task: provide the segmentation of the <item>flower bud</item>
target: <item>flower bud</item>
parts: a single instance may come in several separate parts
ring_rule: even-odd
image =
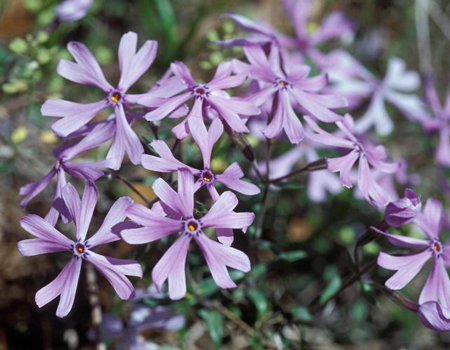
[[[410,189],[406,189],[405,192],[404,197],[395,201],[389,203],[386,208],[385,213],[385,220],[388,225],[394,227],[399,227],[406,224],[412,222],[421,209],[421,200],[420,195],[418,196],[414,190]]]
[[[450,310],[441,306],[438,302],[434,301],[429,301],[419,306],[418,311],[419,318],[426,327],[436,331],[450,331]]]

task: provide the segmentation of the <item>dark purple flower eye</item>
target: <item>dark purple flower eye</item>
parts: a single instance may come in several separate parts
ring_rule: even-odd
[[[121,100],[122,96],[119,92],[115,91],[111,96],[110,98],[113,103],[117,103]]]
[[[79,243],[77,245],[76,243],[75,249],[77,252],[81,254],[85,252],[85,248],[83,244]]]
[[[196,221],[192,220],[187,223],[187,227],[190,232],[195,232],[198,228],[199,225],[198,224]]]

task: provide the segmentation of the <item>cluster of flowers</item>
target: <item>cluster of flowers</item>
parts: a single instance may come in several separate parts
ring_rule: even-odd
[[[186,294],[185,265],[190,242],[193,238],[200,247],[216,284],[222,288],[236,287],[227,270],[227,266],[246,272],[250,270],[250,261],[244,253],[231,247],[234,229],[246,230],[254,221],[254,213],[235,213],[238,200],[233,191],[217,192],[215,182],[244,195],[257,195],[260,191],[256,185],[243,180],[244,173],[237,163],[233,163],[221,174],[214,174],[210,166],[213,147],[225,131],[230,137],[252,131],[256,137],[285,140],[294,145],[291,151],[270,163],[276,163],[268,177],[273,178],[284,175],[304,156],[310,163],[318,159],[317,148],[339,149],[339,156],[325,159],[329,172],[310,173],[308,192],[312,201],[323,201],[327,192],[335,193],[357,184],[360,196],[376,208],[394,211],[394,217],[408,216],[409,221],[420,209],[420,200],[410,192],[399,201],[393,182],[409,183],[404,161],[390,162],[385,147],[373,143],[365,133],[374,127],[378,135],[387,135],[393,131],[393,124],[385,108],[386,101],[392,103],[409,119],[421,122],[430,130],[440,130],[441,136],[437,160],[443,163],[449,160],[448,127],[449,104],[441,106],[431,85],[427,89],[436,118],[428,117],[426,106],[413,91],[420,87],[420,75],[407,69],[399,58],[390,59],[385,79],[379,80],[341,48],[326,54],[318,50],[318,44],[354,34],[357,26],[338,11],[327,16],[314,34],[306,31],[311,0],[284,0],[283,4],[295,30],[295,37],[286,37],[267,24],[259,24],[239,15],[227,15],[249,33],[249,37],[217,42],[221,46],[242,46],[247,62],[235,60],[220,63],[212,80],[205,84],[197,82],[183,63],[176,61],[152,89],[142,94],[128,94],[128,90],[149,68],[156,57],[157,42],[148,40],[137,52],[137,34],[130,32],[121,37],[118,53],[121,80],[115,88],[108,82],[95,58],[86,46],[77,42],[68,43],[68,48],[76,62],[61,60],[57,68],[59,75],[74,82],[99,87],[105,96],[101,101],[83,104],[62,100],[48,100],[42,107],[42,115],[61,118],[51,128],[66,143],[55,151],[56,164],[44,178],[21,188],[23,207],[46,187],[55,175],[57,180],[52,207],[45,219],[29,214],[21,220],[22,227],[38,238],[19,242],[19,249],[25,256],[68,250],[74,256],[58,277],[36,294],[36,302],[40,307],[61,295],[57,316],[64,317],[72,307],[82,260],[92,263],[108,280],[122,299],[131,298],[134,290],[126,276],[142,276],[142,270],[137,262],[104,257],[93,252],[93,247],[121,239],[131,244],[148,243],[175,233],[181,234],[152,270],[153,282],[160,291],[167,279],[170,299],[180,299]],[[400,271],[386,283],[390,289],[400,289],[416,274],[431,255],[435,257],[433,272],[420,300],[421,310],[431,310],[430,303],[441,312],[448,306],[444,294],[448,278],[441,256],[445,259],[444,248],[437,239],[441,207],[430,199],[423,213],[416,220],[430,239],[426,243],[382,232],[393,244],[426,248],[412,259],[380,254],[379,265]],[[151,187],[160,200],[150,208],[134,203],[128,198],[120,198],[112,207],[99,231],[87,240],[86,235],[98,196],[95,181],[105,174],[99,168],[120,169],[125,153],[133,164],[161,173],[177,172],[177,192],[160,177]],[[203,156],[203,169],[196,169],[178,160],[164,141],[156,139],[150,145],[158,156],[144,154],[144,148],[132,127],[133,121],[144,120],[154,123],[179,118],[185,118],[171,130],[179,141],[191,135]],[[112,139],[112,144],[105,160],[93,163],[74,163],[69,161],[81,153],[99,146]],[[209,191],[213,204],[207,214],[200,218],[194,216],[194,195],[203,186]],[[65,223],[73,220],[77,228],[76,241],[72,241],[54,228],[60,216]],[[341,115],[335,110],[346,107],[353,109],[362,106],[369,100],[367,111],[355,122],[350,114]],[[72,185],[66,181],[66,174],[87,181],[81,200]],[[225,90],[242,86],[248,79],[252,80],[245,96],[232,96]],[[104,121],[92,121],[98,112],[111,107],[114,112]],[[216,229],[217,241],[210,239],[203,231],[208,227]],[[311,62],[321,73],[310,77],[311,67],[305,62]],[[146,110],[143,114],[134,113],[132,108],[137,105]],[[326,131],[320,122],[336,127],[334,131]],[[297,115],[303,115],[305,127]]]

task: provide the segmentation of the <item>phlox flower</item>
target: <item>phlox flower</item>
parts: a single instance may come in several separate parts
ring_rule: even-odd
[[[440,234],[443,216],[443,208],[441,203],[435,199],[429,198],[426,203],[423,212],[416,216],[415,222],[420,229],[424,234],[424,239],[413,238],[399,235],[394,235],[384,232],[379,232],[389,239],[390,243],[396,246],[403,247],[417,248],[419,250],[411,254],[400,256],[394,256],[381,252],[378,258],[378,264],[383,268],[397,271],[393,276],[386,281],[385,285],[390,289],[395,290],[399,290],[403,288],[417,275],[428,260],[432,259],[432,267],[431,272],[421,293],[419,299],[419,305],[429,302],[438,302],[442,308],[450,309],[450,280],[447,272],[446,267],[450,262],[450,247],[442,243],[440,239]]]
[[[310,140],[306,139],[300,144],[295,146],[290,150],[275,158],[271,159],[269,163],[270,175],[269,179],[275,179],[289,174],[297,164],[303,159],[307,164],[318,160],[319,158],[316,148],[318,148]],[[320,202],[324,202],[327,198],[327,192],[336,195],[342,191],[342,186],[337,175],[326,171],[313,171],[308,173],[307,188],[307,194],[310,200],[317,203]],[[260,171],[263,175],[267,173],[266,164],[260,164],[259,167]],[[272,186],[276,188],[276,185]]]
[[[429,117],[422,120],[422,124],[427,131],[434,132],[439,132],[439,143],[435,152],[435,158],[438,163],[446,167],[450,167],[450,94],[448,95],[444,105],[440,101],[439,97],[431,79],[429,79],[425,85],[425,90],[428,102],[434,117]]]
[[[394,57],[389,60],[386,74],[383,79],[378,79],[353,58],[347,54],[343,55],[342,53],[334,53],[335,59],[341,61],[340,65],[332,65],[326,70],[333,78],[333,91],[341,93],[351,101],[358,101],[352,105],[354,107],[366,100],[370,101],[367,109],[361,117],[356,120],[354,132],[361,134],[374,127],[377,134],[382,135],[388,135],[393,131],[394,125],[386,109],[386,101],[392,104],[396,107],[407,117],[414,120],[423,120],[427,115],[424,103],[413,92],[421,87],[420,77],[417,72],[407,70],[405,62],[399,58]],[[346,74],[347,70],[341,68],[343,61],[354,62],[346,66],[352,71],[351,75]]]
[[[74,22],[79,20],[86,16],[92,5],[93,0],[62,0],[55,8],[55,14],[58,20],[62,22]]]
[[[120,236],[112,232],[113,227],[125,219],[125,211],[132,203],[131,199],[127,197],[121,198],[114,203],[98,231],[87,240],[86,237],[98,197],[98,192],[93,182],[88,181],[81,200],[75,188],[69,183],[62,189],[62,197],[70,214],[74,221],[76,228],[76,241],[71,240],[39,216],[33,214],[27,215],[21,219],[20,224],[25,230],[38,238],[22,240],[18,244],[18,250],[25,256],[29,256],[66,251],[70,252],[73,256],[58,276],[49,284],[36,293],[36,303],[40,308],[50,302],[57,297],[61,296],[56,313],[57,317],[65,317],[70,311],[73,305],[80,273],[82,261],[86,260],[95,266],[111,284],[121,299],[128,299],[134,294],[134,288],[126,276],[133,276],[142,277],[142,269],[136,261],[111,258],[97,254],[92,249],[100,245],[119,240]]]
[[[239,26],[250,33],[250,37],[220,41],[216,41],[217,44],[225,46],[246,46],[256,44],[263,45],[274,44],[284,49],[290,49],[299,52],[302,57],[306,56],[310,58],[319,66],[324,60],[322,53],[317,48],[318,46],[333,39],[341,39],[347,36],[352,36],[356,29],[356,25],[354,21],[349,20],[342,12],[336,11],[327,15],[314,32],[310,33],[307,26],[312,4],[312,0],[283,0],[283,6],[286,14],[292,24],[295,33],[295,37],[288,37],[279,33],[273,28],[265,23],[263,24],[257,23],[241,15],[232,14],[226,15],[230,18]]]
[[[113,168],[118,169],[126,152],[133,164],[139,164],[144,149],[138,137],[132,129],[125,113],[124,107],[131,103],[135,103],[141,95],[127,94],[128,89],[146,72],[156,57],[157,41],[146,41],[140,50],[136,52],[137,48],[137,33],[130,32],[122,36],[118,51],[119,65],[121,73],[117,87],[113,87],[106,79],[97,61],[91,52],[84,44],[77,42],[71,42],[67,45],[69,51],[75,59],[76,63],[65,60],[60,61],[57,68],[58,74],[67,79],[80,84],[96,86],[105,93],[105,98],[97,102],[86,104],[77,103],[64,100],[54,99],[47,100],[41,108],[43,116],[63,117],[52,125],[52,129],[58,136],[65,137],[77,131],[88,123],[101,111],[110,107],[114,108],[115,122],[115,139],[107,157],[113,160]]]
[[[358,187],[363,197],[370,203],[378,207],[383,207],[389,202],[389,198],[385,190],[376,182],[372,173],[374,169],[387,174],[395,173],[400,168],[400,163],[394,163],[386,162],[387,153],[383,146],[374,146],[362,144],[352,132],[353,126],[353,119],[347,114],[343,122],[336,123],[342,135],[329,133],[318,126],[312,119],[307,116],[304,117],[308,124],[315,133],[308,133],[308,137],[314,141],[329,146],[351,150],[346,155],[339,157],[327,159],[328,169],[333,172],[340,172],[340,177],[342,184],[350,189],[353,185],[351,178],[351,171],[355,163],[358,161],[358,175],[357,177]]]
[[[70,144],[65,144],[53,151],[56,158],[56,163],[49,172],[41,179],[35,182],[32,182],[20,188],[20,195],[26,196],[21,203],[21,207],[25,208],[29,202],[46,188],[56,175],[57,180],[52,207],[45,218],[53,227],[56,223],[61,213],[64,222],[67,222],[68,213],[61,198],[62,189],[66,184],[66,174],[78,179],[94,181],[101,177],[104,173],[97,168],[104,167],[110,167],[110,162],[107,160],[88,163],[70,162],[70,160],[82,153],[97,147],[110,139],[114,132],[112,124],[108,123],[100,122],[91,125],[86,136],[74,143]]]
[[[272,118],[267,126],[261,132],[268,138],[275,138],[284,130],[290,142],[296,144],[302,141],[304,137],[304,127],[295,113],[294,108],[307,113],[322,121],[330,123],[338,121],[343,118],[329,109],[347,106],[347,101],[342,97],[335,94],[324,94],[318,93],[327,85],[327,75],[320,75],[308,78],[310,67],[303,65],[287,64],[281,61],[280,51],[273,45],[268,58],[262,48],[256,45],[251,45],[243,48],[250,65],[236,60],[232,61],[238,73],[247,73],[260,84],[260,90],[246,98],[259,106],[266,104]]]
[[[180,78],[178,89],[181,93],[165,99],[162,104],[160,99],[156,99],[150,94],[145,95],[138,100],[138,103],[151,108],[157,108],[146,114],[145,118],[150,121],[154,121],[161,120],[188,101],[193,99],[194,101],[190,111],[186,119],[172,129],[178,139],[182,139],[188,135],[189,129],[187,122],[191,117],[199,117],[208,120],[218,117],[232,129],[236,132],[248,132],[243,116],[257,115],[261,112],[253,103],[229,96],[224,90],[242,85],[247,79],[247,75],[232,75],[232,66],[231,62],[224,62],[220,63],[213,78],[209,83],[203,84],[197,83],[192,76],[187,66],[181,62],[176,62],[171,64],[171,70],[176,77]]]
[[[127,209],[127,216],[134,222],[142,227],[131,229],[126,229],[121,232],[123,239],[130,244],[139,244],[148,243],[173,234],[178,233],[178,238],[166,252],[153,269],[152,274],[153,281],[158,290],[162,289],[164,282],[168,280],[170,298],[175,300],[183,297],[186,293],[185,263],[190,243],[193,238],[202,251],[215,283],[221,288],[233,288],[237,286],[230,277],[227,270],[226,266],[245,272],[250,271],[250,262],[247,256],[243,252],[210,239],[204,232],[205,228],[247,229],[254,219],[254,213],[237,213],[232,210],[238,205],[238,198],[231,192],[224,192],[214,203],[209,211],[201,218],[194,217],[194,178],[190,171],[183,169],[178,171],[178,194],[163,180],[158,178],[153,185],[153,190],[160,200],[172,210],[177,218],[165,217],[139,204],[135,204]]]
[[[188,122],[191,133],[202,155],[203,161],[203,169],[199,170],[189,166],[176,159],[165,142],[160,140],[155,140],[150,144],[159,156],[143,155],[142,160],[142,166],[149,170],[163,173],[176,171],[182,168],[188,169],[192,174],[198,178],[195,184],[195,192],[201,187],[205,186],[215,201],[219,196],[214,184],[219,183],[235,191],[248,195],[254,195],[260,193],[260,189],[255,185],[240,179],[245,175],[236,161],[232,164],[221,174],[214,174],[210,166],[212,152],[214,145],[223,133],[223,125],[219,119],[214,119],[208,131],[200,118],[191,118]]]

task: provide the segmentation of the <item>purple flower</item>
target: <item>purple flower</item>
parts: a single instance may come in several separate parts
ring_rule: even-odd
[[[341,93],[351,101],[355,101],[355,97],[360,102],[370,98],[369,108],[355,123],[355,133],[363,133],[373,127],[378,135],[387,135],[391,133],[394,127],[393,123],[386,109],[385,105],[386,101],[390,102],[409,118],[415,120],[423,120],[427,114],[424,104],[419,97],[411,93],[420,87],[420,77],[418,73],[413,71],[407,71],[406,66],[404,61],[396,57],[389,59],[386,75],[381,81],[373,75],[353,58],[346,58],[354,63],[348,68],[353,69],[352,77],[345,73],[346,71],[337,66],[326,71],[333,77],[334,86],[332,90]],[[336,60],[342,58],[343,54],[337,54]]]
[[[170,149],[164,141],[156,140],[150,144],[160,157],[145,155],[142,156],[142,166],[149,170],[163,173],[176,171],[181,168],[187,168],[193,175],[199,177],[195,184],[195,192],[204,185],[210,193],[213,200],[217,200],[219,195],[214,185],[216,183],[220,183],[233,190],[248,195],[255,195],[260,193],[260,189],[255,185],[242,180],[244,174],[236,161],[226,169],[223,174],[214,174],[211,169],[210,163],[212,151],[214,145],[223,133],[223,125],[219,119],[214,119],[208,132],[201,118],[189,118],[188,124],[194,139],[199,148],[203,158],[203,169],[199,170],[188,166],[176,159],[173,155]]]
[[[47,253],[66,251],[71,252],[72,258],[58,276],[49,284],[36,293],[36,303],[40,308],[60,295],[61,297],[56,314],[59,318],[66,316],[71,310],[74,300],[81,268],[82,260],[86,260],[94,265],[112,285],[121,299],[128,299],[134,294],[134,288],[126,276],[133,276],[142,277],[142,269],[136,261],[111,258],[100,255],[91,250],[97,246],[119,240],[119,235],[113,233],[112,228],[117,224],[125,220],[125,211],[132,204],[132,200],[127,197],[120,198],[111,208],[99,230],[90,238],[86,239],[87,233],[97,200],[98,193],[94,183],[88,180],[81,200],[75,188],[69,183],[62,189],[62,197],[71,216],[74,220],[76,227],[76,242],[69,239],[39,216],[31,214],[21,218],[21,227],[38,238],[23,240],[18,243],[18,250],[25,256],[32,256]]]
[[[291,65],[281,64],[280,59],[284,58],[273,45],[268,59],[261,46],[251,45],[243,48],[250,65],[234,59],[235,70],[241,73],[249,73],[253,79],[257,80],[260,86],[260,91],[247,98],[260,106],[265,104],[266,108],[273,117],[270,122],[261,132],[268,138],[274,138],[284,129],[290,142],[297,144],[304,138],[304,129],[293,109],[296,108],[328,123],[339,121],[343,118],[329,109],[343,107],[348,104],[345,99],[338,95],[324,94],[317,93],[327,85],[327,76],[323,75],[307,78],[310,68],[304,65]]]
[[[305,119],[309,125],[316,133],[307,133],[308,137],[314,141],[321,143],[328,146],[346,149],[351,151],[342,157],[330,158],[327,159],[328,169],[333,172],[340,172],[340,178],[343,185],[349,188],[353,186],[351,179],[351,171],[355,163],[359,160],[358,169],[358,186],[363,197],[370,203],[379,207],[383,207],[388,203],[389,199],[386,192],[375,180],[370,167],[384,173],[394,173],[400,168],[400,163],[389,163],[385,161],[387,157],[387,153],[383,146],[376,146],[364,145],[352,134],[353,120],[351,116],[347,114],[344,121],[336,123],[342,135],[332,134],[322,129],[309,117],[305,115]]]
[[[79,20],[85,16],[88,12],[92,6],[93,0],[62,0],[55,8],[55,13],[58,20],[62,22],[74,22]]]
[[[450,93],[447,97],[445,105],[442,105],[432,80],[428,79],[426,82],[425,87],[428,103],[430,106],[434,116],[433,118],[429,117],[422,120],[422,124],[427,131],[434,132],[439,132],[439,142],[435,154],[436,161],[443,166],[450,167]]]
[[[119,168],[125,151],[134,165],[139,163],[143,151],[143,147],[138,137],[131,128],[124,111],[124,106],[136,102],[141,95],[132,95],[125,93],[150,66],[154,61],[157,50],[157,41],[147,41],[137,53],[137,33],[130,32],[122,36],[119,47],[119,64],[121,73],[119,85],[115,88],[107,82],[96,59],[84,44],[77,42],[68,43],[68,49],[75,59],[76,63],[65,60],[60,61],[57,68],[58,73],[63,77],[74,82],[99,87],[105,94],[105,98],[98,102],[83,104],[62,100],[51,99],[46,101],[42,107],[41,111],[43,115],[53,117],[63,117],[52,125],[52,129],[59,136],[66,137],[70,134],[77,131],[88,123],[101,111],[109,107],[114,108],[115,118],[115,140],[107,157],[114,159],[114,168]]]
[[[426,204],[423,213],[418,214],[415,221],[421,230],[425,235],[427,239],[420,239],[397,235],[388,234],[380,231],[390,242],[396,246],[418,248],[418,252],[409,255],[399,256],[392,256],[382,252],[379,254],[378,263],[381,267],[391,270],[397,271],[385,284],[389,289],[398,290],[403,288],[417,275],[424,265],[431,258],[433,262],[431,272],[423,289],[418,300],[420,305],[430,301],[438,301],[445,308],[450,308],[450,280],[445,266],[450,263],[450,248],[448,245],[444,246],[440,240],[439,236],[441,227],[441,222],[443,211],[442,204],[438,201],[434,199],[429,199]]]
[[[217,44],[227,46],[246,46],[256,44],[264,45],[269,44],[274,44],[285,49],[293,49],[298,51],[304,56],[309,56],[316,64],[320,63],[324,60],[321,52],[316,47],[328,41],[335,39],[340,39],[350,35],[352,36],[356,29],[356,25],[354,21],[349,20],[342,12],[333,12],[326,16],[318,28],[313,34],[309,34],[307,30],[307,23],[310,13],[310,9],[312,4],[312,0],[284,0],[283,3],[285,11],[294,28],[295,34],[295,38],[286,37],[265,23],[261,25],[243,16],[232,14],[226,15],[242,28],[252,34],[249,38],[235,39],[223,41],[216,41]]]
[[[156,121],[164,118],[189,100],[194,99],[193,105],[186,119],[175,127],[172,130],[178,139],[183,139],[189,132],[189,128],[187,122],[191,117],[198,117],[210,120],[219,117],[232,129],[236,132],[248,132],[245,122],[241,116],[248,116],[260,114],[260,111],[253,103],[229,96],[224,90],[242,85],[247,79],[246,75],[232,75],[232,66],[231,62],[223,62],[219,65],[213,78],[209,83],[203,84],[197,83],[193,78],[187,66],[181,62],[171,63],[171,69],[174,74],[181,79],[178,90],[185,92],[168,98],[161,104],[160,100],[155,101],[154,97],[150,94],[140,98],[138,102],[147,107],[158,107],[149,113],[144,117],[150,121]]]
[[[208,213],[201,218],[194,218],[194,178],[190,171],[183,169],[178,171],[178,193],[173,190],[163,179],[156,180],[153,186],[154,193],[181,219],[170,218],[162,216],[139,204],[135,204],[127,209],[127,217],[143,227],[132,229],[122,230],[122,236],[125,241],[131,244],[141,244],[151,242],[175,233],[181,233],[177,239],[155,266],[152,272],[152,279],[159,291],[168,278],[169,283],[169,297],[174,300],[182,298],[186,294],[185,265],[187,254],[191,240],[195,240],[202,251],[215,283],[221,288],[233,288],[237,286],[230,277],[227,270],[226,266],[245,272],[250,271],[250,262],[246,254],[240,251],[212,240],[202,231],[206,228],[227,229],[246,229],[254,220],[254,213],[237,213],[232,210],[238,205],[238,198],[231,192],[224,192],[214,203]]]
[[[430,301],[424,303],[420,305],[418,310],[419,318],[426,327],[436,331],[440,331],[445,332],[450,331],[450,310],[447,305],[447,307],[445,307],[440,303],[436,301]]]
[[[88,163],[77,163],[69,162],[70,160],[80,154],[98,146],[110,139],[114,131],[112,123],[99,122],[101,123],[92,124],[87,135],[78,142],[71,144],[66,144],[54,150],[54,154],[56,158],[56,163],[47,175],[38,181],[30,183],[20,188],[20,194],[25,196],[21,203],[21,207],[25,208],[30,201],[46,188],[53,178],[57,176],[57,182],[52,207],[46,217],[46,219],[53,227],[56,223],[61,212],[64,222],[67,222],[70,218],[61,197],[62,190],[66,183],[66,174],[78,179],[94,181],[103,176],[103,172],[98,169],[100,167],[110,167],[110,161],[103,161]]]
[[[399,227],[409,223],[413,221],[421,209],[421,197],[417,195],[415,191],[411,189],[405,189],[404,197],[388,204],[385,211],[385,220],[388,225],[394,227]]]

